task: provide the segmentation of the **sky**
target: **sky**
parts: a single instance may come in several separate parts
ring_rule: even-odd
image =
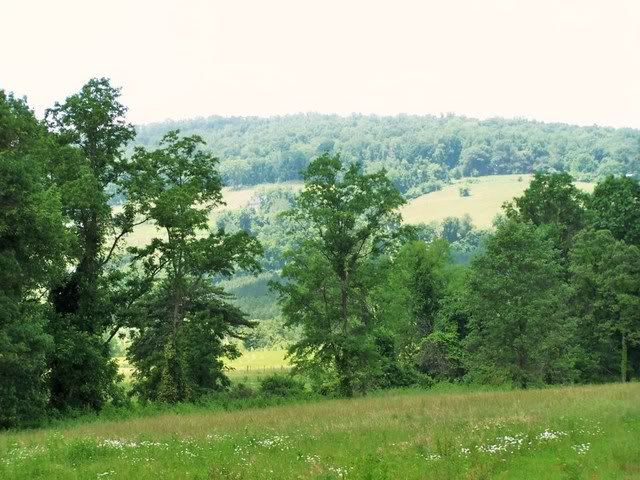
[[[267,116],[302,112],[400,114],[432,114],[453,113],[476,117],[516,117],[577,124],[640,128],[640,0],[223,0],[1,0],[0,5],[0,88],[26,97],[37,114],[78,90],[89,78],[105,76],[122,89],[122,100],[129,108],[129,121],[140,123],[214,115]]]

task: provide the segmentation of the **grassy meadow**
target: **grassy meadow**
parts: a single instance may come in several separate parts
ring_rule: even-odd
[[[446,186],[440,190],[423,195],[408,202],[401,210],[405,222],[411,224],[440,221],[447,217],[461,217],[468,214],[477,228],[490,228],[495,217],[499,212],[503,203],[521,195],[528,186],[533,176],[529,175],[496,175],[473,178],[466,178]],[[594,183],[576,182],[577,186],[586,191],[593,191]],[[461,186],[468,186],[470,193],[468,197],[462,197],[458,191]]]
[[[244,350],[241,357],[227,362],[230,369],[227,374],[231,381],[235,383],[242,383],[255,388],[259,386],[260,380],[267,376],[277,373],[287,373],[291,367],[286,357],[286,349],[257,349],[255,350]]]
[[[291,368],[286,356],[287,352],[285,348],[270,349],[242,350],[242,356],[236,359],[225,361],[228,368],[227,375],[233,383],[243,383],[252,387],[257,387],[261,379],[267,376],[277,373],[287,373]],[[129,363],[125,357],[116,357],[120,372],[124,377],[125,384],[129,384],[134,373],[134,369]]]
[[[493,220],[500,210],[503,203],[523,193],[533,176],[529,175],[493,175],[459,180],[437,191],[429,193],[408,201],[401,211],[404,221],[410,224],[440,221],[447,217],[459,217],[469,214],[476,228],[490,228]],[[255,195],[261,191],[282,187],[298,190],[303,186],[300,182],[285,182],[256,185],[258,186],[239,189],[224,188],[223,192],[226,205],[211,213],[211,226],[215,223],[216,212],[227,210],[236,210],[248,206]],[[159,234],[153,224],[149,223],[138,226],[127,238],[128,245],[145,245],[152,236]],[[592,191],[594,183],[576,182],[577,186],[586,191]],[[459,188],[464,185],[469,187],[470,195],[466,197],[459,196]]]
[[[329,400],[249,410],[221,412],[166,413],[151,417],[116,421],[98,421],[51,429],[0,434],[0,479],[170,479],[550,479],[640,479],[640,383],[622,385],[586,386],[517,391],[477,391],[461,388],[391,392],[350,400]]]

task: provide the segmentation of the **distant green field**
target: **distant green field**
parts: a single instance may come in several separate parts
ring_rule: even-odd
[[[522,194],[527,187],[532,177],[531,175],[504,175],[500,176],[487,176],[461,180],[445,187],[441,190],[423,195],[410,201],[401,210],[405,222],[412,224],[439,221],[447,217],[461,217],[468,214],[476,227],[483,228],[491,227],[494,218],[500,211],[502,204]],[[459,188],[464,185],[468,186],[471,194],[466,197],[460,196]],[[589,183],[577,183],[578,187],[586,191],[591,191],[594,185]]]
[[[401,210],[405,222],[412,224],[439,221],[447,217],[461,217],[466,214],[470,215],[474,225],[480,228],[490,228],[496,215],[500,212],[502,204],[522,194],[527,187],[532,177],[531,175],[503,175],[462,179],[438,191],[423,195],[408,202]],[[297,190],[301,188],[301,182],[264,184],[242,189],[224,189],[224,198],[227,205],[216,211],[239,209],[247,206],[258,192],[279,187],[287,187]],[[127,238],[128,245],[144,245],[154,236],[159,234],[153,224],[145,224],[137,227]],[[578,182],[579,188],[589,192],[593,189],[594,184]],[[460,196],[459,188],[464,185],[468,186],[471,194],[467,197]],[[214,225],[216,212],[212,212],[210,223]]]
[[[288,361],[285,357],[287,353],[285,349],[258,349],[256,350],[246,350],[242,351],[242,356],[236,359],[226,362],[227,365],[230,369],[226,372],[228,376],[233,383],[242,383],[252,387],[258,387],[261,379],[274,374],[283,374],[288,373],[291,367]]]
[[[249,410],[159,414],[155,416],[125,420],[88,422],[61,428],[0,434],[0,479],[22,479],[245,479],[389,480],[518,479],[640,479],[640,383],[626,384],[490,392],[450,386],[446,392],[430,391],[387,392],[350,400],[329,400]]]
[[[256,386],[261,378],[277,373],[285,373],[289,371],[291,367],[289,361],[285,358],[287,353],[285,349],[257,349],[255,350],[242,350],[242,354],[239,358],[225,362],[228,369],[227,374],[232,381],[236,383],[244,383],[252,386]],[[124,376],[125,383],[129,383],[134,372],[134,368],[130,365],[125,357],[116,357],[119,366],[119,370]]]
[[[261,349],[257,350],[246,350],[242,351],[242,356],[228,362],[228,366],[239,372],[243,372],[249,370],[256,370],[277,369],[289,367],[289,361],[285,358],[286,354],[286,349]]]

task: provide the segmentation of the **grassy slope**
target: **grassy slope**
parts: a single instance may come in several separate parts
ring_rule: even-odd
[[[493,219],[499,212],[503,203],[521,195],[528,185],[532,177],[531,175],[504,175],[500,176],[487,176],[474,179],[464,179],[435,192],[423,195],[410,201],[401,209],[405,223],[428,223],[441,220],[447,217],[461,217],[466,214],[470,215],[475,226],[482,228],[491,227]],[[471,195],[467,197],[461,197],[458,190],[461,185],[469,185]],[[594,184],[577,182],[578,187],[586,191],[591,191]]]
[[[81,479],[90,478],[161,479],[167,478],[218,479],[458,479],[624,479],[640,478],[640,384],[626,384],[504,392],[477,392],[461,390],[453,393],[419,392],[388,393],[354,400],[336,400],[234,412],[171,414],[130,420],[88,423],[61,429],[0,435],[0,479]]]

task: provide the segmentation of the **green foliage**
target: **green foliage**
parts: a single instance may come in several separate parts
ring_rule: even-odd
[[[292,344],[299,340],[299,335],[298,330],[286,326],[284,319],[278,315],[274,317],[258,321],[256,326],[248,331],[245,335],[243,342],[246,348],[253,349],[287,348]]]
[[[628,346],[640,344],[640,251],[637,247],[615,239],[609,230],[585,230],[576,237],[576,244],[571,253],[571,267],[572,281],[575,289],[573,303],[576,307],[579,320],[580,339],[585,354],[582,359],[582,373],[585,381],[602,381],[610,378],[610,372],[618,369],[620,377],[623,382],[628,379]]]
[[[200,149],[203,142],[198,136],[180,137],[177,132],[169,132],[155,151],[137,148],[134,158],[136,169],[128,184],[129,197],[140,214],[152,220],[164,235],[153,239],[147,247],[129,249],[151,286],[138,302],[137,313],[130,321],[134,329],[129,357],[136,370],[135,390],[142,398],[173,403],[193,399],[209,391],[226,387],[229,383],[222,371],[222,356],[232,357],[238,354],[234,346],[223,341],[229,336],[237,336],[242,328],[253,325],[240,310],[228,302],[228,296],[223,289],[213,283],[216,276],[229,277],[238,269],[258,270],[257,257],[261,252],[260,244],[250,235],[242,231],[232,234],[220,230],[207,233],[210,210],[222,204],[222,183],[216,169],[218,159]]]
[[[419,351],[417,359],[420,369],[428,373],[433,379],[441,381],[460,378],[464,372],[464,366],[465,356],[461,341],[457,332],[453,331],[436,330],[423,338],[419,346]]]
[[[126,108],[119,102],[120,90],[111,86],[108,79],[91,79],[78,93],[67,98],[63,104],[57,104],[46,112],[47,123],[63,150],[55,159],[52,175],[62,191],[63,211],[68,220],[73,239],[69,259],[71,263],[68,273],[51,292],[51,300],[55,310],[50,319],[49,331],[54,338],[55,348],[49,359],[51,387],[51,405],[62,411],[79,408],[101,408],[114,391],[117,371],[110,358],[108,345],[104,344],[103,336],[112,325],[111,304],[111,283],[107,269],[120,239],[133,228],[133,211],[128,206],[118,215],[112,214],[106,189],[110,184],[120,188],[130,164],[123,154],[123,148],[135,135],[134,128],[125,120]],[[114,239],[110,247],[106,244],[112,235]]]
[[[468,282],[468,309],[470,314],[469,333],[465,341],[470,354],[467,367],[472,378],[498,383],[510,382],[521,387],[541,384],[572,381],[575,377],[573,343],[575,326],[568,308],[569,289],[564,280],[559,254],[543,230],[528,223],[518,223],[511,220],[499,225],[494,236],[488,240],[485,253],[472,261]]]
[[[574,185],[572,177],[566,173],[558,173],[550,174],[536,173],[532,181],[521,197],[516,198],[511,202],[506,203],[504,207],[507,217],[520,222],[529,222],[536,226],[544,225],[551,229],[552,235],[556,236],[556,245],[562,250],[565,255],[570,247],[571,238],[586,225],[586,216],[585,205],[588,195],[580,190]]]
[[[640,246],[640,182],[636,179],[628,177],[609,177],[597,184],[588,202],[588,209],[591,216],[591,221],[596,228],[609,230],[616,239],[625,241],[627,244]]]
[[[235,211],[229,210],[222,213],[217,217],[216,222],[217,227],[231,233],[241,231],[255,235],[263,246],[264,251],[261,263],[266,270],[279,270],[283,264],[283,253],[292,247],[296,240],[296,234],[292,220],[282,213],[293,207],[295,203],[295,194],[291,189],[283,188],[274,188],[267,190],[259,191],[250,202],[251,206]]]
[[[304,173],[305,187],[298,197],[296,206],[289,214],[290,218],[298,223],[298,230],[304,238],[290,254],[282,273],[285,281],[275,286],[279,294],[283,314],[289,325],[302,327],[302,339],[291,347],[292,360],[299,369],[312,370],[333,370],[338,381],[338,392],[349,397],[357,390],[366,390],[380,367],[379,355],[373,334],[377,320],[368,303],[369,296],[375,284],[373,273],[376,260],[393,241],[399,226],[398,207],[405,202],[383,171],[365,175],[358,164],[343,166],[339,156],[322,155],[314,161]]]
[[[289,375],[280,375],[277,374],[266,377],[260,381],[260,393],[268,397],[270,396],[287,397],[299,397],[305,393],[305,389],[304,384]]]
[[[384,323],[386,329],[394,339],[400,355],[413,365],[418,347],[422,339],[433,331],[436,316],[440,306],[440,302],[445,290],[450,259],[449,244],[444,240],[439,239],[427,244],[422,241],[413,241],[404,244],[386,268],[386,281],[377,288],[376,301],[379,306],[379,315]]]
[[[409,198],[437,189],[453,178],[498,174],[567,171],[582,180],[590,180],[611,174],[640,174],[639,133],[635,130],[550,124],[521,120],[492,119],[483,121],[450,115],[441,117],[404,115],[392,117],[357,115],[342,117],[336,115],[300,114],[267,119],[244,117],[228,118],[214,117],[178,122],[168,122],[140,127],[137,142],[144,145],[154,145],[169,130],[178,128],[190,134],[200,134],[221,158],[220,171],[227,184],[234,185],[250,185],[299,179],[301,171],[319,154],[339,152],[346,163],[361,162],[366,172],[374,172],[384,168],[392,182]]]
[[[460,197],[468,197],[471,195],[471,191],[469,187],[469,186],[464,185],[466,186],[462,186],[458,189]]]
[[[44,416],[48,399],[46,355],[52,350],[52,339],[46,332],[46,320],[47,306],[40,301],[41,296],[62,273],[64,266],[64,251],[66,243],[59,191],[47,175],[47,163],[53,148],[45,129],[35,118],[26,103],[0,90],[0,206],[0,310],[0,421],[0,428],[34,425]]]

